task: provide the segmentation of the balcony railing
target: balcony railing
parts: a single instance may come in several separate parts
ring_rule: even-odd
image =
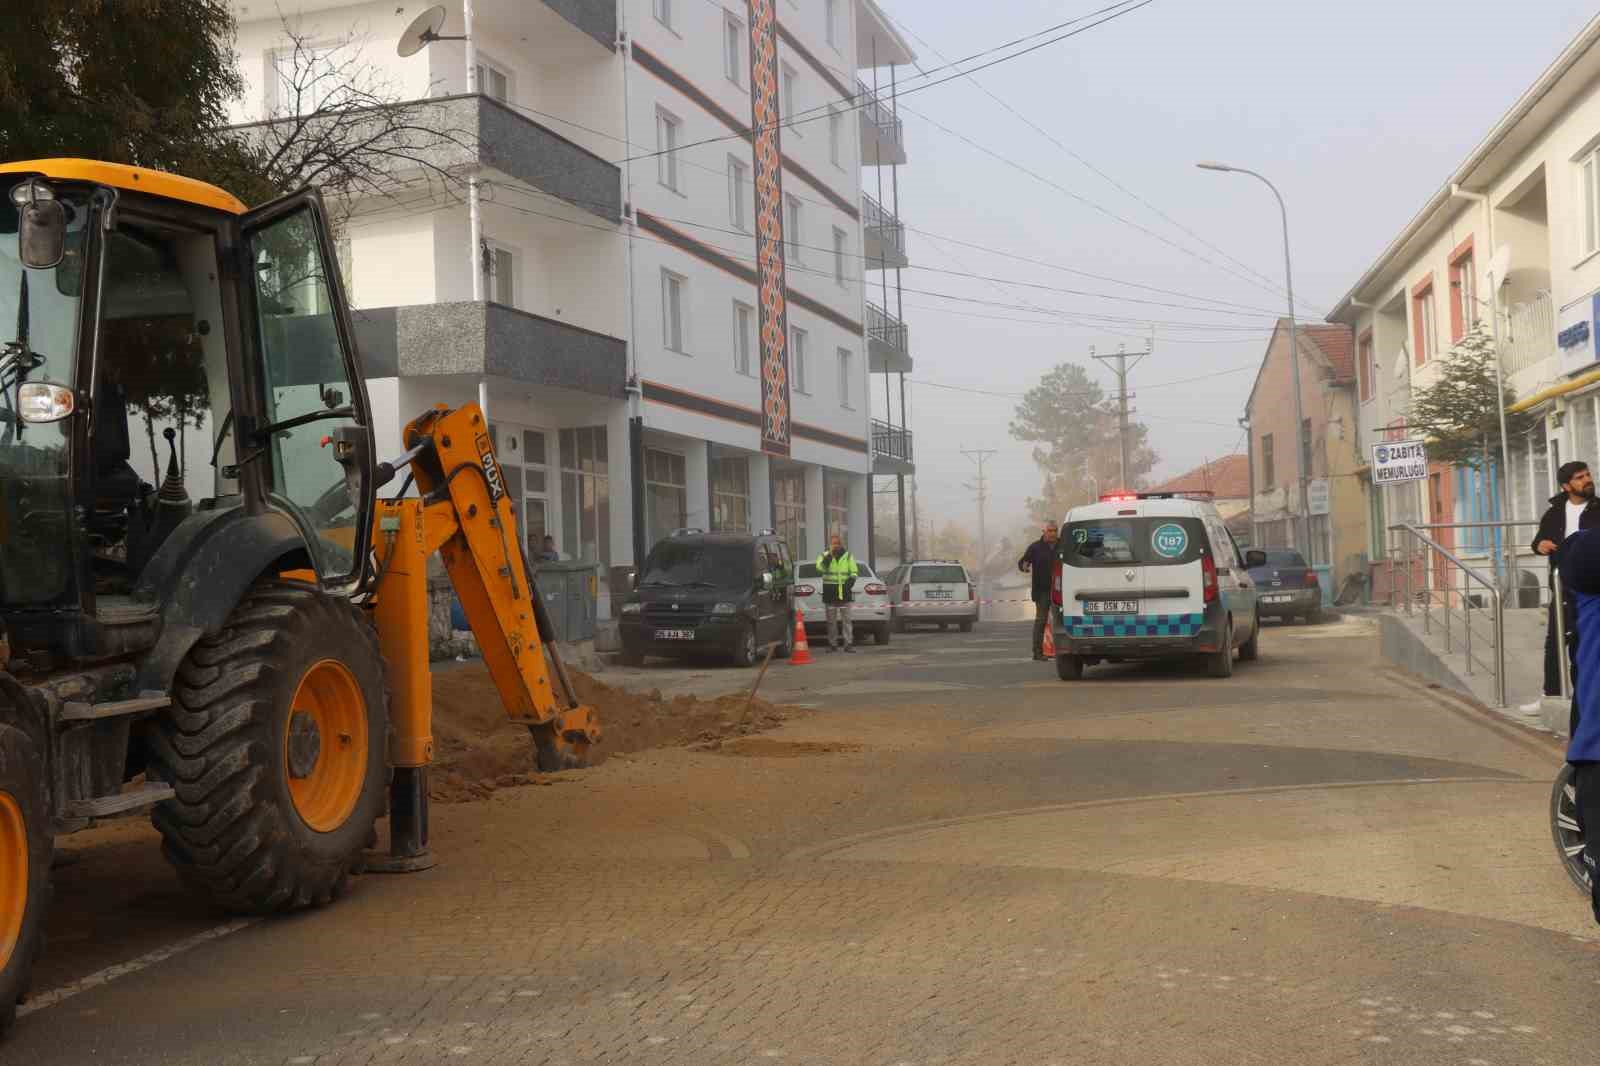
[[[873,450],[876,455],[908,462],[913,462],[913,435],[910,430],[879,419],[873,419],[871,423]]]
[[[1503,344],[1502,367],[1507,374],[1527,369],[1556,354],[1556,317],[1552,293],[1542,289],[1529,301],[1513,305],[1506,311],[1507,329]]]
[[[909,354],[908,329],[903,321],[874,304],[869,302],[866,306],[867,332],[870,340],[884,345],[900,353]]]
[[[857,96],[864,137],[864,149],[875,143],[875,150],[863,157],[863,162],[870,165],[874,162],[903,163],[903,122],[864,81],[857,80]]]
[[[905,249],[905,227],[898,217],[869,195],[863,194],[863,223],[865,231],[867,264],[869,268],[874,266],[901,267],[908,265]]]

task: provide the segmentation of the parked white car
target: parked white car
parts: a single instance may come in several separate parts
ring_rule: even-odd
[[[958,624],[962,631],[970,631],[979,619],[975,584],[963,565],[957,560],[926,560],[909,563],[895,569],[888,580],[894,627],[903,632],[911,625],[930,624],[942,629]]]
[[[890,643],[891,611],[887,587],[869,565],[858,560],[859,575],[855,586],[851,612],[854,641],[859,644],[867,633],[872,633],[878,646]],[[826,634],[826,617],[822,594],[822,585],[815,561],[799,563],[794,594],[795,606],[803,611],[808,635]]]

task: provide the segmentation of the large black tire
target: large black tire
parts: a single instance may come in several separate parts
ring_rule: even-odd
[[[792,654],[794,643],[795,620],[792,613],[785,614],[786,622],[784,637],[779,641],[774,653],[774,657],[780,659],[788,659]]]
[[[1256,661],[1259,657],[1259,641],[1261,621],[1258,613],[1255,617],[1250,638],[1240,647],[1240,661]]]
[[[1310,625],[1315,625],[1322,624],[1325,620],[1324,610],[1319,606],[1307,613],[1305,617],[1305,622]]]
[[[1081,656],[1066,654],[1057,654],[1056,663],[1058,678],[1063,681],[1074,681],[1082,679],[1084,670],[1084,660]]]
[[[632,667],[638,667],[643,665],[645,658],[644,652],[639,648],[630,648],[625,642],[618,657],[621,665]]]
[[[759,654],[759,649],[754,626],[750,623],[742,623],[737,643],[733,649],[732,660],[735,666],[746,668],[755,664]]]
[[[970,618],[969,620],[965,620],[960,623],[960,630],[963,632],[972,632],[976,621]]]
[[[43,749],[32,740],[31,714],[5,706],[0,709],[0,1038],[15,1020],[16,1007],[28,990],[31,971],[42,945],[50,891],[52,847],[44,779]]]
[[[1220,649],[1216,652],[1205,655],[1206,668],[1210,676],[1217,678],[1227,678],[1232,676],[1234,667],[1233,631],[1231,620],[1225,623],[1220,644]]]
[[[164,836],[164,853],[184,882],[230,912],[269,913],[319,905],[342,895],[350,874],[358,870],[377,818],[383,813],[390,773],[387,765],[389,714],[384,664],[373,627],[347,603],[297,583],[266,580],[253,586],[219,633],[199,641],[180,667],[171,707],[158,721],[151,741],[151,772],[173,785],[178,795],[155,808],[151,821]],[[317,732],[320,747],[299,772],[300,788],[321,781],[332,768],[343,773],[342,783],[330,791],[343,801],[316,805],[291,791],[289,726],[304,721],[307,706],[338,706],[357,726],[365,720],[365,744]],[[342,679],[344,699],[320,695],[326,687],[301,695],[302,680]]]
[[[888,645],[891,640],[891,626],[887,623],[881,623],[874,630],[875,643],[880,646]]]
[[[1585,828],[1578,824],[1573,765],[1565,763],[1553,783],[1550,804],[1550,819],[1553,841],[1559,858],[1567,874],[1577,888],[1587,897],[1591,894],[1590,872],[1584,860]]]

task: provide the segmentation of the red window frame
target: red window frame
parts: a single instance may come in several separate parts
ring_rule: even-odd
[[[1414,356],[1414,365],[1419,367],[1428,363],[1427,326],[1423,312],[1424,300],[1433,296],[1434,274],[1430,271],[1425,277],[1414,285],[1411,291],[1412,305]],[[1435,333],[1436,329],[1437,304],[1435,299],[1434,305]]]
[[[1359,335],[1357,342],[1359,388],[1361,402],[1367,402],[1374,398],[1377,370],[1374,360],[1373,332],[1370,327]]]
[[[1449,280],[1451,295],[1450,318],[1451,341],[1452,345],[1460,342],[1470,324],[1463,315],[1462,288],[1463,280],[1472,280],[1467,276],[1473,264],[1474,240],[1470,235],[1452,251],[1449,258]]]

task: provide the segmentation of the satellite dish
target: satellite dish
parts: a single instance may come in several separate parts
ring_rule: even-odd
[[[1510,265],[1511,251],[1509,245],[1501,244],[1491,258],[1485,272],[1485,278],[1492,285],[1505,283]]]
[[[403,58],[413,56],[426,46],[438,40],[461,40],[465,37],[440,36],[439,31],[447,18],[445,6],[435,5],[425,10],[414,19],[401,36],[397,45],[397,54]]]

